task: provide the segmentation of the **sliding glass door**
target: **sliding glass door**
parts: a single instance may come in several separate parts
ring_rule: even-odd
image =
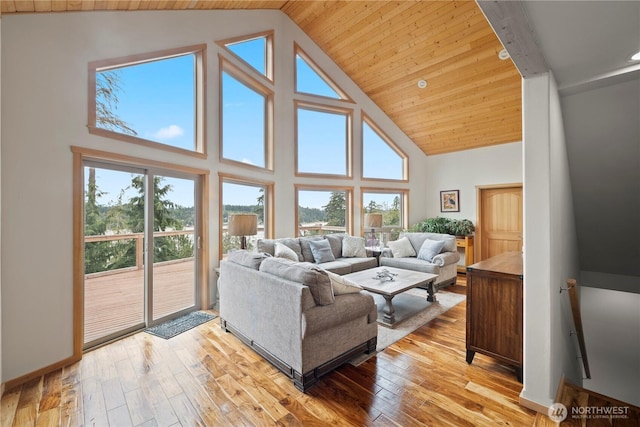
[[[194,176],[94,162],[85,162],[83,170],[85,179],[84,216],[85,243],[84,248],[84,347],[88,348],[192,310],[198,305],[197,252],[199,240],[198,196],[198,178]]]

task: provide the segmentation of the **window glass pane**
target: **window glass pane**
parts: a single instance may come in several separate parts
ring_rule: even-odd
[[[298,223],[299,235],[310,235],[321,234],[342,233],[346,232],[346,215],[347,211],[346,206],[347,195],[346,191],[301,190],[298,190]]]
[[[251,250],[257,247],[257,238],[265,238],[265,214],[266,188],[258,185],[248,185],[229,182],[223,182],[222,190],[223,216],[223,228],[222,232],[223,248],[223,255],[232,250],[240,248],[241,236],[231,236],[228,231],[229,216],[233,214],[240,214],[253,213],[257,214],[258,220],[257,235],[246,236],[247,249]]]
[[[195,94],[195,54],[181,56],[96,72],[96,127],[137,137],[159,143],[192,151],[196,150],[195,127],[196,117]]]
[[[222,142],[224,158],[260,167],[265,167],[265,140],[266,136],[265,125],[265,116],[266,100],[265,96],[251,89],[224,71],[222,77]]]
[[[296,91],[299,92],[339,99],[343,98],[324,80],[324,78],[314,71],[309,65],[298,53],[296,56]]]
[[[347,175],[347,115],[333,112],[323,112],[298,108],[297,117],[298,133],[297,137],[298,157],[298,172],[307,173]]]
[[[403,180],[403,158],[370,126],[365,122],[363,122],[363,177],[368,178]]]
[[[247,63],[261,74],[266,76],[267,71],[266,68],[266,56],[267,38],[265,37],[258,38],[224,45],[235,54]]]
[[[398,227],[402,225],[402,193],[381,193],[363,192],[363,200],[364,204],[363,209],[364,213],[383,213],[383,218],[382,227]]]

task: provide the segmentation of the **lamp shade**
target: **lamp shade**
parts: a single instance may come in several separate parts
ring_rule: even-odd
[[[228,231],[231,236],[249,236],[257,234],[257,214],[229,214]]]
[[[383,215],[380,213],[369,213],[364,215],[364,226],[368,228],[377,228],[382,226]]]

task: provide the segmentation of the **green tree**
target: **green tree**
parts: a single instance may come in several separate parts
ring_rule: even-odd
[[[346,222],[346,196],[344,192],[332,192],[329,201],[327,205],[323,206],[326,216],[327,225],[332,226],[345,226]]]
[[[254,211],[258,216],[258,223],[260,223],[264,224],[264,199],[265,201],[264,194],[264,188],[260,188],[259,191],[261,193],[259,197],[257,199],[257,206],[256,206]]]

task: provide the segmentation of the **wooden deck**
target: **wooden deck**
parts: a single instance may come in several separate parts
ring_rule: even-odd
[[[138,325],[142,326],[144,321],[144,269],[134,269],[121,272],[95,276],[89,275],[85,278],[84,342],[89,343],[97,339]],[[194,272],[194,262],[192,258],[180,262],[162,263],[154,265],[154,320],[188,307],[193,306],[195,301]]]

